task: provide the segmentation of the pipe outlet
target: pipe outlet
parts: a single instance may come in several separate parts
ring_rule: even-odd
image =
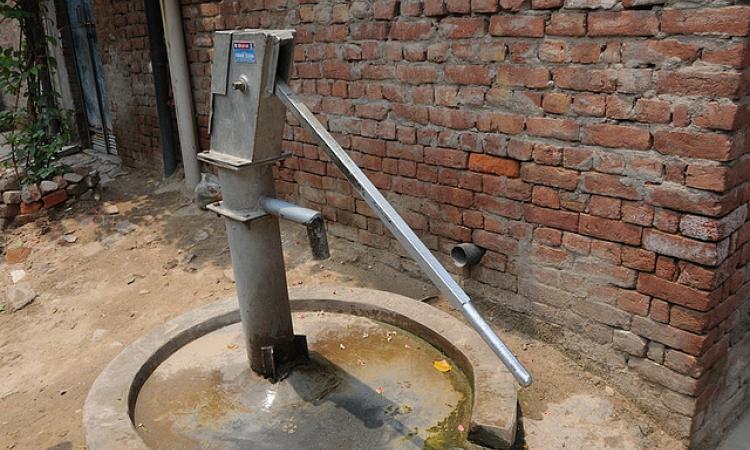
[[[270,214],[305,226],[307,230],[308,238],[314,259],[319,260],[327,259],[330,255],[324,219],[321,213],[317,211],[295,205],[278,199],[267,197],[261,197],[260,202],[261,208]]]
[[[451,251],[451,258],[453,259],[454,265],[461,268],[465,267],[469,267],[479,263],[486,250],[472,243],[463,243],[454,246]]]

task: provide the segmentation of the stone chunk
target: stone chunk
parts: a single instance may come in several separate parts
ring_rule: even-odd
[[[42,194],[47,194],[56,191],[59,187],[57,183],[53,181],[49,180],[43,180],[39,185],[41,189]]]
[[[623,330],[615,330],[613,337],[613,344],[616,349],[623,351],[635,356],[642,357],[645,355],[647,341],[639,336],[631,332]]]
[[[77,173],[74,172],[64,173],[63,178],[64,180],[69,183],[80,183],[84,178],[83,176]]]
[[[36,292],[31,287],[28,283],[21,283],[7,288],[5,294],[5,301],[7,310],[12,313],[22,309],[30,304],[37,296]]]
[[[21,190],[10,190],[3,192],[2,197],[3,203],[16,205],[21,202]]]
[[[23,186],[21,190],[21,195],[23,203],[31,203],[41,200],[42,192],[36,184],[29,184]]]
[[[19,179],[16,175],[12,169],[8,169],[4,173],[0,173],[0,191],[12,190],[16,190],[20,189],[20,184]]]

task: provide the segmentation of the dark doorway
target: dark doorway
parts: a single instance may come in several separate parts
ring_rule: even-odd
[[[70,25],[77,71],[83,95],[85,114],[90,134],[92,147],[108,154],[117,154],[116,140],[112,131],[111,113],[106,93],[102,63],[96,36],[95,21],[91,5],[91,0],[65,0]]]

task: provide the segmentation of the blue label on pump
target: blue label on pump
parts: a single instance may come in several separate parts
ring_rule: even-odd
[[[233,42],[233,55],[235,63],[256,64],[256,53],[255,46],[254,42],[245,41]]]

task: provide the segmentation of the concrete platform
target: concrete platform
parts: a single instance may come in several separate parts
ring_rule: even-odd
[[[292,291],[295,331],[308,336],[313,361],[297,369],[288,379],[274,385],[248,371],[235,299],[224,300],[179,317],[125,349],[102,373],[92,387],[84,408],[84,423],[88,448],[210,448],[214,449],[275,448],[474,448],[472,442],[495,448],[507,448],[515,439],[516,417],[516,386],[511,376],[476,333],[456,319],[432,307],[401,296],[379,291],[346,288],[333,294],[330,289]],[[438,372],[431,363],[444,357],[451,362],[451,372]]]

